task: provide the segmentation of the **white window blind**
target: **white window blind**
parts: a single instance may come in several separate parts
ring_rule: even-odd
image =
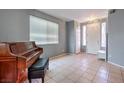
[[[59,43],[58,39],[59,25],[56,23],[50,21],[44,20],[44,19],[33,16],[30,16],[30,41],[35,41],[37,45],[38,44],[55,44]]]

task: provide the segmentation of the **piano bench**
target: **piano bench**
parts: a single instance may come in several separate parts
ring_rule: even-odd
[[[37,62],[32,65],[28,70],[28,77],[29,83],[31,83],[31,79],[42,78],[42,83],[44,83],[44,79],[46,70],[49,69],[49,58],[39,58]]]

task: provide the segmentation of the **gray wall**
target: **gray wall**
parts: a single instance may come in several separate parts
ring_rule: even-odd
[[[75,53],[75,49],[76,45],[74,44],[76,44],[75,31],[74,25],[74,21],[68,21],[70,22],[66,22],[66,26],[67,36],[67,52],[70,53]]]
[[[46,19],[50,21],[52,21],[58,23],[59,23],[59,44],[57,44],[41,45],[39,46],[44,48],[44,52],[43,56],[49,56],[47,57],[55,56],[64,52],[66,52],[66,34],[65,25],[65,21],[59,19],[48,15],[44,13],[40,12],[36,10],[2,10],[1,8],[0,13],[0,42],[15,41],[29,41],[29,15],[32,15]]]
[[[6,41],[4,42],[9,41],[28,41],[29,35],[28,36],[29,30],[29,19],[26,12],[28,11],[25,10],[0,10],[0,41]]]
[[[109,14],[108,17],[108,61],[112,62],[119,65],[124,66],[124,10],[116,10],[116,12],[112,14]]]

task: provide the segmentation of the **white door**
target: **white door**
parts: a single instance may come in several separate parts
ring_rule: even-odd
[[[100,44],[99,46],[100,42],[100,23],[90,23],[92,24],[88,24],[87,27],[87,32],[86,30],[87,34],[87,44],[86,49],[87,53],[96,54],[97,54],[97,53],[100,48]]]

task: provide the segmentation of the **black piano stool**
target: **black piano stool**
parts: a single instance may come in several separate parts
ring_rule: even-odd
[[[32,65],[28,70],[28,77],[29,83],[31,83],[31,79],[43,78],[42,79],[42,83],[44,83],[44,79],[46,70],[49,69],[49,58],[39,58],[37,62]]]

